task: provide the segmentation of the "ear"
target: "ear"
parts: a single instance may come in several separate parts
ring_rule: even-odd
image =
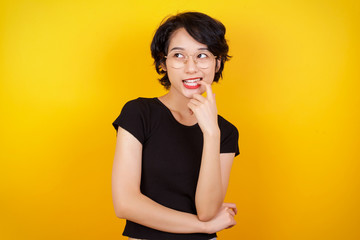
[[[221,64],[221,58],[217,58],[216,61],[216,67],[215,72],[217,73],[219,71]]]
[[[166,66],[164,62],[160,63],[160,65],[162,70],[167,71],[167,70]]]

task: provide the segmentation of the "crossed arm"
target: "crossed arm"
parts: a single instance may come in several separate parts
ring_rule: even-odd
[[[113,202],[116,215],[120,218],[126,219],[157,230],[175,233],[213,233],[230,227],[236,224],[234,217],[237,207],[233,204],[215,205],[216,212],[211,219],[202,220],[196,215],[174,210],[161,205],[147,197],[140,192],[141,168],[142,145],[135,137],[119,126],[113,166],[112,179],[112,186]],[[221,165],[221,176],[225,181],[221,181],[222,186],[221,191],[223,200],[228,182],[231,165],[234,153],[228,154],[221,154],[224,161]],[[199,197],[198,189],[196,195],[197,201],[196,206],[201,205],[201,201],[210,196]],[[201,194],[207,194],[207,191],[214,188],[204,185]],[[209,195],[213,194],[210,191]],[[204,151],[206,152],[205,146]]]
[[[225,197],[231,168],[234,157],[234,153],[226,154],[220,154],[220,130],[218,124],[218,117],[215,96],[212,91],[211,85],[203,81],[199,81],[199,84],[204,85],[206,89],[207,96],[205,97],[199,94],[194,94],[187,105],[195,115],[202,131],[204,140],[201,164],[195,199],[195,201],[198,217],[201,221],[208,221],[215,216],[222,205]]]
[[[118,131],[112,176],[112,185],[113,201],[115,212],[117,216],[157,230],[175,233],[213,233],[233,226],[237,223],[233,220],[237,210],[235,204],[229,203],[223,203],[228,185],[231,168],[235,153],[224,153],[220,154],[220,132],[217,120],[217,111],[215,97],[212,91],[210,84],[204,83],[200,83],[205,85],[207,94],[206,98],[198,94],[194,94],[193,98],[189,101],[188,106],[194,113],[202,130],[204,139],[201,164],[195,197],[195,203],[197,211],[197,215],[174,210],[161,205],[147,197],[140,192],[142,152],[142,145],[132,134],[118,126]]]

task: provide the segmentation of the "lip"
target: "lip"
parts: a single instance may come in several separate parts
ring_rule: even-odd
[[[188,89],[196,89],[200,87],[200,84],[196,83],[202,80],[202,78],[200,77],[194,77],[196,78],[192,78],[184,79],[183,82],[184,87]],[[192,81],[193,80],[198,80],[196,81]],[[187,81],[191,81],[191,82],[187,82]]]
[[[192,78],[185,79],[182,81],[193,80],[198,79],[202,80],[202,77],[196,77]]]

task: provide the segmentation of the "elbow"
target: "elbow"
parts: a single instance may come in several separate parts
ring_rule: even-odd
[[[128,219],[129,215],[131,215],[131,212],[135,210],[136,203],[137,199],[139,199],[141,195],[139,191],[125,190],[121,191],[117,190],[118,191],[113,191],[113,195],[112,197],[113,201],[113,205],[115,213],[116,216],[121,219]]]
[[[121,211],[115,211],[115,213],[116,217],[122,219],[126,219],[124,215]]]
[[[211,220],[214,216],[208,215],[198,215],[198,219],[203,222],[207,222]]]
[[[126,219],[126,209],[125,211],[126,207],[124,206],[125,204],[121,202],[114,205],[114,207],[115,213],[118,218],[122,219]]]
[[[217,213],[217,211],[212,211],[206,210],[208,211],[199,211],[197,215],[199,220],[203,222],[205,222],[209,221],[215,217]]]
[[[131,198],[122,196],[122,197],[117,198],[115,202],[114,200],[114,208],[116,216],[121,219],[127,219],[129,214],[130,211],[131,213],[132,206],[131,202],[132,204]]]
[[[119,219],[124,219],[121,214],[122,213],[120,213],[116,211],[115,212],[116,217],[121,218]]]
[[[202,204],[197,207],[197,216],[200,221],[205,222],[209,221],[215,217],[218,213],[222,205],[221,201],[220,203],[208,205]]]

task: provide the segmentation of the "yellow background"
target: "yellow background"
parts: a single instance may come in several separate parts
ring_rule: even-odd
[[[214,87],[220,114],[236,125],[240,132],[240,156],[235,159],[227,201],[236,202],[238,207],[237,225],[233,228],[219,233],[220,239],[271,240],[351,240],[360,239],[359,118],[360,86],[359,55],[360,4],[357,0],[235,1],[224,0],[182,1],[117,1],[8,0],[0,2],[0,132],[1,136],[0,167],[0,239],[11,240],[16,239],[125,239],[121,235],[125,221],[115,218],[111,197],[111,170],[116,138],[112,123],[126,101],[139,97],[154,97],[165,93],[157,78],[150,55],[149,47],[154,31],[165,16],[187,10],[201,11],[222,21],[226,26],[232,60],[225,66],[224,79]]]

